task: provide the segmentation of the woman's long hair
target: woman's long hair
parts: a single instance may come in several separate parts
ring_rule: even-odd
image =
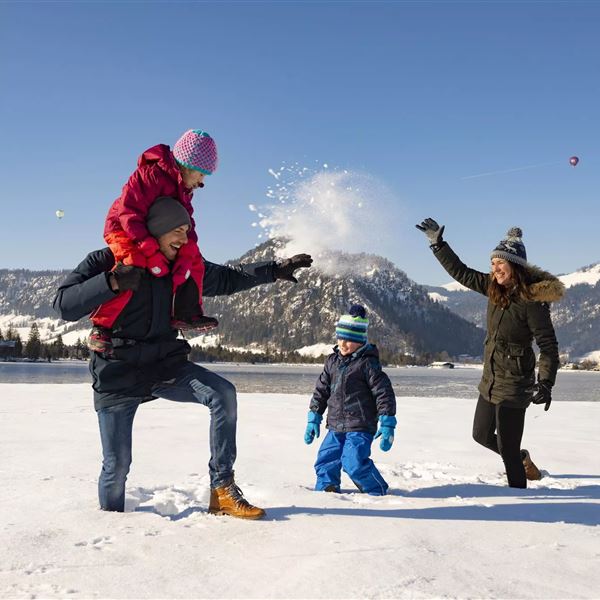
[[[499,285],[491,272],[488,288],[488,297],[492,303],[505,309],[510,303],[512,299],[520,298],[526,301],[533,300],[529,286],[531,282],[531,278],[527,269],[520,265],[511,262],[512,273],[512,277],[511,285],[507,286]]]

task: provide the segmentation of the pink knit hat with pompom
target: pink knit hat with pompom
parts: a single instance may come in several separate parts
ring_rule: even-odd
[[[207,175],[211,175],[216,170],[218,161],[216,144],[211,136],[204,131],[195,129],[186,131],[175,144],[172,151],[175,158],[178,163],[188,168],[199,171]]]

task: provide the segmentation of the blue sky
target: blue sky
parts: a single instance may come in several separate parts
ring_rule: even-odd
[[[265,203],[266,188],[274,182],[267,169],[294,162],[309,166],[322,163],[367,174],[388,188],[395,201],[372,209],[389,211],[389,230],[365,232],[368,237],[381,238],[387,256],[419,283],[443,283],[449,281],[413,224],[430,215],[446,225],[446,237],[469,265],[487,269],[489,253],[510,226],[521,225],[530,260],[554,272],[569,272],[600,259],[600,120],[600,2],[560,2],[0,2],[0,164],[3,187],[0,268],[71,268],[90,250],[101,247],[104,216],[145,148],[160,142],[172,144],[185,129],[200,127],[210,132],[218,142],[221,166],[194,200],[201,248],[208,260],[221,261],[241,255],[257,242],[248,205]],[[543,166],[469,179],[464,177],[532,165]],[[567,162],[573,153],[582,160],[575,170]],[[66,210],[62,222],[53,217],[57,207]]]

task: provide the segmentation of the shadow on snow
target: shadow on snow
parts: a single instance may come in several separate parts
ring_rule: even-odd
[[[588,485],[565,489],[561,488],[541,487],[522,489],[505,487],[488,484],[474,484],[463,483],[459,484],[450,484],[425,488],[421,488],[411,491],[404,492],[394,490],[393,494],[404,497],[427,498],[452,498],[458,496],[462,498],[507,497],[519,497],[527,499],[539,499],[543,498],[550,499],[554,498],[559,499],[567,498],[574,499],[591,499],[600,500],[600,485]]]
[[[563,523],[586,525],[600,525],[600,506],[594,503],[574,502],[549,502],[530,504],[509,504],[486,506],[476,505],[472,506],[438,507],[415,509],[346,508],[324,508],[292,506],[267,508],[267,520],[278,521],[289,519],[292,515],[307,514],[325,516],[360,517],[379,517],[403,519],[440,520],[518,522]]]

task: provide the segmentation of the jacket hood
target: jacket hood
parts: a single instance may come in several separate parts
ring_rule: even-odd
[[[528,286],[532,296],[533,300],[540,302],[554,302],[560,300],[564,295],[566,290],[564,284],[555,276],[545,271],[534,265],[529,265],[528,268],[532,281]]]
[[[159,144],[144,151],[138,160],[138,167],[154,163],[158,163],[161,168],[168,173],[172,173],[174,169],[178,174],[180,169],[178,169],[169,146],[165,144]]]

